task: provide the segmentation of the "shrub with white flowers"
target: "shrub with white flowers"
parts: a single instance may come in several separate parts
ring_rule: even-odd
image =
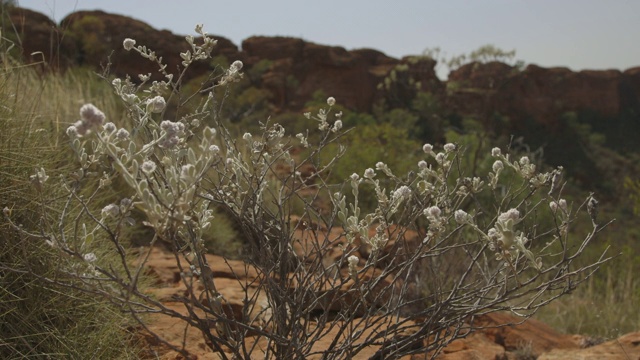
[[[243,62],[236,61],[216,75],[215,86],[200,90],[206,95],[193,113],[172,119],[166,107],[177,97],[182,77],[194,61],[209,59],[216,42],[198,25],[195,29],[201,38],[186,37],[190,49],[180,54],[183,68],[175,77],[153,51],[131,39],[125,39],[122,46],[157,64],[165,80],[149,83],[150,75],[140,74],[137,85],[129,78],[111,81],[126,108],[134,127],[120,129],[92,104],[82,106],[79,120],[66,129],[80,168],[60,182],[69,191],[69,204],[80,204],[87,216],[70,220],[62,210],[56,220],[33,234],[65,253],[83,260],[90,271],[80,275],[87,287],[117,303],[136,317],[142,313],[160,313],[178,318],[201,331],[211,349],[224,358],[250,358],[258,341],[265,338],[262,357],[283,359],[319,356],[329,359],[351,358],[369,346],[378,346],[380,358],[397,358],[410,354],[436,355],[445,345],[473,330],[475,316],[495,311],[508,311],[526,317],[582,282],[606,258],[597,259],[589,267],[569,267],[602,228],[598,223],[583,240],[571,240],[568,230],[583,206],[569,207],[555,184],[562,168],[541,173],[526,155],[514,160],[508,151],[492,148],[493,166],[485,173],[470,173],[460,166],[466,144],[423,145],[424,156],[410,174],[398,176],[387,163],[362,164],[341,187],[323,182],[339,155],[323,163],[319,155],[329,144],[340,143],[344,131],[340,113],[333,111],[337,100],[331,96],[317,114],[305,113],[301,120],[320,135],[314,143],[307,134],[287,135],[284,128],[265,119],[261,133],[233,136],[220,114],[221,96],[242,76]],[[163,241],[173,252],[187,291],[175,299],[185,305],[186,316],[169,308],[139,288],[138,279],[151,250],[146,250],[135,265],[127,259],[121,237],[134,208],[144,215],[144,224],[153,234],[152,245]],[[203,237],[213,221],[214,209],[224,209],[247,237],[243,260],[255,270],[255,280],[238,274],[238,283],[246,294],[240,311],[232,311],[210,266]],[[89,212],[91,197],[82,196],[82,187],[99,173],[102,188],[118,178],[125,187],[122,198],[104,206],[100,215]],[[120,256],[125,272],[116,272],[86,247],[101,232]],[[366,212],[359,206],[360,188],[371,188],[376,198],[375,208]],[[547,229],[538,228],[536,213],[545,211],[552,220]],[[331,348],[318,350],[313,344],[325,336],[333,336]],[[43,168],[31,178],[42,189],[48,179]],[[303,168],[314,167],[314,182],[302,178]],[[294,147],[305,148],[304,156],[295,155]],[[74,226],[71,233],[60,231],[67,224]],[[184,353],[177,344],[166,344]],[[447,262],[449,271],[440,271]]]

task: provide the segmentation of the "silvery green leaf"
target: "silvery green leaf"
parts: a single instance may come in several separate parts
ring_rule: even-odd
[[[132,162],[131,170],[131,174],[133,177],[137,177],[138,172],[139,168],[139,165],[136,159],[133,159]]]

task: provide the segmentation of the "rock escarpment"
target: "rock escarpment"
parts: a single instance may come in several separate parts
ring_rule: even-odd
[[[392,103],[391,95],[381,84],[391,75],[395,78],[402,70],[410,78],[415,89],[432,93],[440,99],[448,112],[483,119],[499,114],[514,120],[527,118],[550,129],[558,128],[557,118],[567,112],[589,111],[604,117],[614,117],[629,109],[640,112],[640,67],[625,70],[587,70],[575,72],[565,68],[543,68],[532,64],[522,70],[499,62],[467,64],[451,72],[447,81],[438,80],[434,70],[435,60],[408,57],[401,59],[395,59],[373,49],[346,50],[341,47],[324,46],[295,38],[255,36],[244,40],[241,49],[223,36],[212,35],[219,41],[213,52],[213,56],[223,56],[227,61],[242,60],[248,69],[262,61],[268,61],[268,66],[256,84],[270,91],[272,104],[280,111],[299,111],[318,89],[337,98],[345,107],[362,112],[370,112],[375,104],[382,100]],[[58,26],[44,15],[26,9],[14,8],[8,10],[24,56],[29,61],[39,61],[43,59],[57,67],[84,66],[99,68],[111,63],[111,73],[118,75],[155,73],[157,65],[128,54],[122,47],[122,41],[127,37],[137,39],[139,45],[147,45],[165,60],[168,72],[176,72],[181,60],[178,53],[189,49],[183,37],[166,30],[158,30],[140,21],[124,16],[97,11],[81,11],[68,15]],[[187,79],[195,78],[212,70],[215,64],[196,62]]]

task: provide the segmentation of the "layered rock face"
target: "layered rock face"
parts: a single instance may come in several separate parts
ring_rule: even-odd
[[[374,50],[364,50],[348,51],[340,47],[331,47],[305,42],[301,39],[278,37],[252,37],[242,42],[243,55],[249,64],[265,59],[273,62],[273,66],[263,76],[264,86],[274,94],[273,101],[278,108],[299,109],[310,99],[315,91],[321,90],[339,99],[344,106],[361,111],[370,111],[372,105],[379,97],[376,91],[376,86],[381,80],[399,61]]]
[[[219,41],[213,52],[213,56],[223,56],[229,61],[242,60],[248,70],[261,61],[269,61],[269,66],[255,85],[265,88],[272,94],[271,101],[277,111],[299,111],[318,89],[340,100],[341,105],[360,112],[370,112],[375,104],[382,100],[392,104],[391,94],[379,85],[400,66],[404,66],[405,77],[410,77],[417,90],[430,92],[438,97],[448,111],[462,117],[472,116],[481,120],[500,114],[514,120],[528,118],[550,130],[557,128],[558,117],[567,112],[590,111],[604,117],[615,117],[628,108],[640,112],[640,66],[625,71],[611,70],[574,72],[565,68],[547,68],[531,65],[522,70],[497,62],[467,64],[452,72],[447,81],[438,80],[434,70],[436,63],[432,60],[411,58],[395,59],[375,50],[365,49],[347,51],[343,48],[320,45],[294,38],[257,36],[243,40],[242,49],[223,37],[212,35]],[[180,62],[179,52],[189,50],[183,37],[164,30],[157,30],[138,20],[99,11],[82,11],[71,14],[58,26],[44,15],[24,9],[14,8],[9,10],[11,20],[21,40],[20,44],[24,57],[29,61],[46,61],[58,67],[78,66],[105,67],[110,62],[110,72],[117,76],[154,73],[158,65],[127,53],[121,46],[125,38],[132,38],[154,50],[167,63],[167,71],[176,73]],[[195,78],[213,70],[215,63],[195,63],[185,80]],[[410,92],[393,96],[411,96]]]
[[[498,113],[514,118],[531,117],[535,122],[552,127],[555,120],[565,112],[588,110],[605,117],[615,117],[628,108],[640,109],[640,68],[633,68],[623,72],[616,70],[604,70],[600,71],[588,70],[574,72],[566,68],[543,68],[532,64],[522,70],[497,62],[484,64],[474,63],[465,65],[449,74],[448,88],[452,89],[446,97],[451,108],[462,114],[482,118]]]

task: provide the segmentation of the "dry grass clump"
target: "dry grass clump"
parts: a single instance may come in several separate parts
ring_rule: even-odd
[[[75,266],[73,260],[63,256],[38,239],[30,238],[11,229],[3,218],[0,227],[0,358],[63,358],[94,359],[137,358],[131,334],[124,330],[130,322],[119,309],[100,298],[70,287],[57,285],[43,279],[58,278],[58,268]],[[3,55],[0,71],[0,205],[7,208],[13,218],[26,227],[37,226],[41,220],[36,210],[60,211],[58,195],[54,189],[43,194],[36,192],[29,176],[42,167],[60,172],[69,168],[71,158],[68,149],[67,140],[58,136],[67,125],[67,121],[76,117],[78,103],[94,98],[118,114],[108,88],[99,86],[88,71],[70,71],[63,75],[46,73],[36,70],[41,66],[25,66]]]

